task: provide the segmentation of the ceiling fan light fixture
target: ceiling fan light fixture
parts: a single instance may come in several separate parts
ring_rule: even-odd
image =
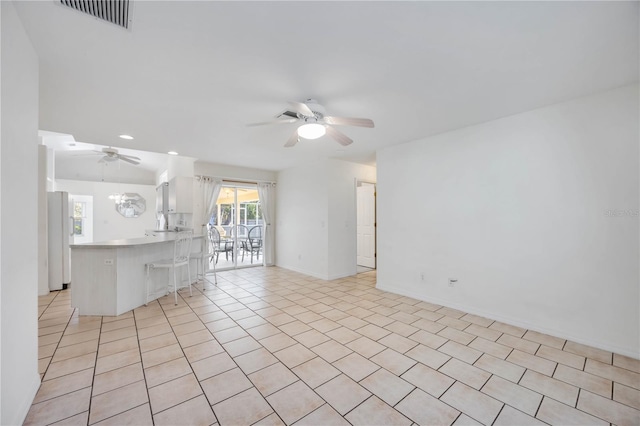
[[[317,123],[306,123],[298,128],[298,135],[303,138],[308,139],[317,139],[325,135],[326,131],[325,126]]]

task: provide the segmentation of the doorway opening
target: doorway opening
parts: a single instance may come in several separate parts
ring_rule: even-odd
[[[356,206],[357,218],[356,222],[357,244],[357,273],[366,272],[376,269],[376,187],[375,183],[363,181],[356,181],[356,198],[357,202]]]
[[[217,261],[215,269],[224,270],[260,266],[264,265],[263,246],[264,222],[256,184],[225,184],[221,189],[213,215],[209,220],[209,224],[217,229],[221,237],[221,242],[213,261]]]

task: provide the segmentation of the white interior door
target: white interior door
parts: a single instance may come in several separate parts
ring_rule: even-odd
[[[376,225],[375,218],[375,185],[372,184],[362,183],[357,188],[357,264],[361,266],[372,268],[376,268],[376,234],[375,229]]]

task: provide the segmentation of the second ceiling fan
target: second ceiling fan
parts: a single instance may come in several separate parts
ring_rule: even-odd
[[[343,125],[373,128],[374,124],[372,120],[365,118],[353,118],[329,116],[325,115],[325,110],[315,99],[307,99],[304,103],[291,101],[289,103],[293,107],[294,111],[286,111],[279,115],[277,120],[266,122],[250,124],[249,126],[253,126],[273,124],[280,124],[300,122],[301,124],[290,137],[284,146],[287,147],[292,147],[298,142],[300,137],[307,139],[316,139],[327,134],[343,146],[349,145],[354,141],[343,133],[333,127],[335,125]]]
[[[131,164],[136,165],[140,164],[140,158],[135,156],[130,155],[120,154],[118,150],[114,148],[110,147],[103,147],[100,151],[96,150],[90,150],[76,151],[78,156],[89,155],[100,155],[101,157],[98,161],[98,163],[107,163],[114,162],[120,160]]]

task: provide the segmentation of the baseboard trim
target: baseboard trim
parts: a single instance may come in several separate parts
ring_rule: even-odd
[[[324,276],[320,274],[302,269],[281,264],[276,264],[276,266],[285,269],[289,270],[306,275],[316,278],[324,280],[328,280],[328,276]]]
[[[291,267],[290,266],[278,264],[277,266],[281,268],[289,270],[303,274],[308,275],[312,277],[328,281],[334,280],[356,275],[356,273],[341,273],[330,275],[323,276],[323,275],[311,272],[303,269]]]
[[[344,272],[346,273],[340,273],[332,275],[329,276],[328,280],[334,280],[348,277],[356,275],[356,273],[348,273]]]
[[[468,305],[456,303],[432,297],[426,297],[421,294],[403,289],[398,287],[385,285],[378,282],[376,286],[377,289],[413,298],[419,300],[444,306],[460,310],[469,313],[530,330],[569,340],[578,343],[623,355],[636,359],[640,359],[640,354],[629,348],[612,345],[603,344],[593,340],[575,336],[558,329],[543,327],[519,319],[506,316],[497,315]]]

